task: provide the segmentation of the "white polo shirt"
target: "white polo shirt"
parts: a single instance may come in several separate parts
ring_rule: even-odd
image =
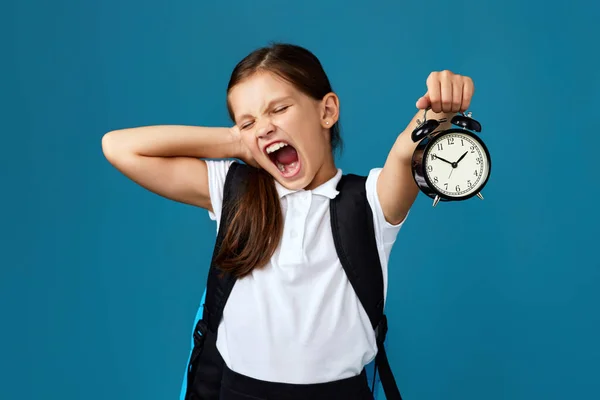
[[[241,374],[260,380],[299,384],[327,382],[357,375],[375,357],[377,349],[374,332],[366,313],[348,280],[336,253],[331,232],[329,201],[338,194],[336,187],[343,173],[338,169],[336,176],[313,190],[287,190],[275,180],[285,222],[281,241],[269,264],[252,272],[249,276],[237,280],[224,309],[223,318],[218,329],[217,348],[229,368]],[[373,215],[376,240],[383,272],[385,293],[387,289],[387,270],[389,254],[402,224],[392,225],[385,220],[377,195],[376,184],[381,168],[370,170],[366,184],[366,191]],[[222,196],[226,175],[232,160],[208,160],[209,189],[214,212],[209,212],[210,218],[217,221],[217,232],[221,214]]]

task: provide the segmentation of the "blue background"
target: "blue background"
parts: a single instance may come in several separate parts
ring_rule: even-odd
[[[598,69],[598,3],[586,2],[385,1],[372,3],[339,1],[120,1],[28,0],[4,4],[0,32],[4,42],[0,75],[2,150],[0,294],[0,399],[177,399],[188,354],[192,324],[201,296],[216,229],[204,211],[159,198],[125,179],[102,156],[100,140],[108,130],[151,124],[229,125],[225,107],[225,88],[233,65],[250,51],[273,40],[293,42],[308,47],[320,57],[342,102],[342,126],[346,147],[338,165],[347,172],[363,173],[382,164],[396,136],[415,113],[415,102],[423,93],[428,72],[444,69],[471,76],[477,86],[471,109],[483,126],[482,136],[490,148],[494,165],[484,199],[432,207],[429,199],[420,195],[391,256],[388,308],[390,319],[389,357],[405,399],[600,399],[600,262],[598,256],[598,117],[600,84]]]

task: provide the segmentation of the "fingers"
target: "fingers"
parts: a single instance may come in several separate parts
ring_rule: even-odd
[[[429,100],[430,104],[432,110],[437,113],[441,112],[441,83],[437,72],[432,72],[429,76],[427,80],[427,87],[429,96]]]
[[[449,71],[444,71],[440,73],[441,99],[441,110],[434,112],[451,112],[453,105],[453,78]]]
[[[465,81],[462,90],[462,99],[460,109],[461,113],[465,111],[470,107],[470,103],[474,92],[474,84],[471,78],[467,77],[465,77]]]
[[[430,105],[429,94],[427,93],[417,100],[416,105],[417,108],[422,110],[428,108]]]
[[[240,134],[240,130],[238,126],[236,125],[235,125],[230,128],[230,132],[236,136],[237,138]]]
[[[462,77],[456,75],[452,80],[452,86],[453,90],[452,95],[452,99],[450,107],[452,113],[456,113],[461,111],[463,95],[464,92],[463,89]]]
[[[468,110],[474,90],[473,81],[468,77],[455,74],[447,70],[437,72],[432,72],[427,79],[427,94],[417,101],[417,107],[421,109],[430,106],[433,111],[437,113],[455,113]]]

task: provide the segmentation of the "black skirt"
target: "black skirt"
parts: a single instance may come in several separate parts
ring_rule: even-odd
[[[373,400],[373,396],[369,388],[365,371],[357,376],[327,383],[309,384],[293,384],[270,382],[259,380],[239,374],[224,366],[223,377],[221,388],[220,400],[338,400]]]

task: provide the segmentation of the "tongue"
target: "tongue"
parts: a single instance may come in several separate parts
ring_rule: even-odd
[[[275,157],[276,161],[284,165],[286,165],[296,161],[298,161],[298,156],[296,151],[293,147],[288,145],[284,147],[275,153]]]

